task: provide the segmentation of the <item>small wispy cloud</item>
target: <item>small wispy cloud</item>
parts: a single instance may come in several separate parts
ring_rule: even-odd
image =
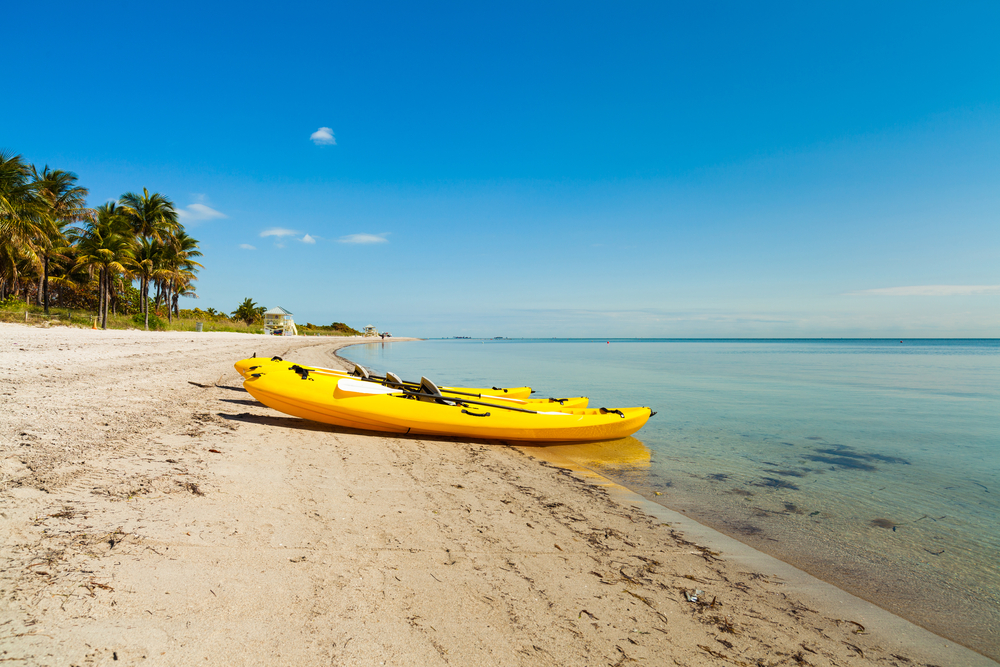
[[[256,247],[252,245],[244,243],[238,245],[238,247],[245,250],[256,250]]]
[[[264,238],[269,237],[276,237],[280,238],[288,236],[295,236],[299,234],[297,231],[279,227],[275,227],[264,230],[260,233],[260,237]]]
[[[310,234],[306,234],[300,239],[302,243],[310,244],[314,244],[316,243],[316,239],[312,236]]]
[[[1000,295],[1000,285],[924,285],[922,286],[907,286],[869,289],[846,293],[850,296],[954,296],[977,295]]]
[[[328,127],[320,127],[319,129],[310,135],[310,140],[317,145],[336,145],[336,140],[332,129]]]
[[[183,208],[177,209],[177,214],[179,219],[186,222],[203,221],[228,218],[225,214],[211,207],[206,204],[207,198],[206,194],[198,194],[194,195],[196,202]]]
[[[204,204],[196,203],[177,210],[178,217],[183,220],[201,221],[214,219],[227,218],[225,214]]]
[[[339,243],[358,244],[371,244],[384,243],[389,240],[385,237],[390,234],[386,231],[385,233],[375,234],[360,233],[344,236],[337,240]]]

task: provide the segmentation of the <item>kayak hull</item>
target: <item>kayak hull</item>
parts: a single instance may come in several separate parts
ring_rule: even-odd
[[[244,381],[244,388],[260,402],[284,413],[322,423],[374,431],[528,442],[573,442],[610,440],[628,436],[640,429],[652,415],[649,408],[629,408],[613,411],[597,409],[552,407],[536,412],[506,409],[498,405],[479,405],[472,403],[443,404],[404,396],[402,392],[371,394],[365,384],[348,379],[336,383],[303,381],[298,375],[265,372],[252,374]],[[361,388],[356,391],[344,390],[347,385]]]

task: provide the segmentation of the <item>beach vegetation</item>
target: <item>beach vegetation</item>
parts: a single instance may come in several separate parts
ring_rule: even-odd
[[[154,313],[145,312],[147,313],[135,313],[132,317],[133,324],[137,327],[143,327],[149,330],[167,330],[167,323],[164,321]]]
[[[335,322],[330,325],[316,325],[309,323],[299,328],[299,333],[305,335],[329,335],[352,336],[361,336],[361,332],[346,324],[341,322]]]
[[[122,195],[119,201],[122,216],[128,225],[136,242],[143,246],[140,260],[141,268],[137,273],[140,284],[141,301],[147,331],[149,308],[148,302],[150,284],[155,281],[157,288],[157,304],[162,296],[161,291],[166,293],[166,302],[170,303],[169,290],[166,285],[169,273],[165,260],[177,234],[184,231],[178,219],[177,211],[170,199],[159,193],[151,193],[144,187],[142,194],[128,192]]]
[[[248,324],[253,324],[262,322],[266,307],[257,305],[252,299],[248,297],[231,314],[234,319],[240,320]]]
[[[169,322],[180,312],[179,296],[197,297],[194,284],[200,268],[198,241],[186,233],[172,200],[164,194],[147,190],[126,192],[118,199],[90,209],[87,204],[88,189],[79,184],[77,174],[45,166],[39,170],[22,156],[0,150],[0,302],[13,305],[12,297],[25,306],[21,315],[30,321],[36,305],[46,317],[55,309],[92,310],[102,327],[132,326],[132,313],[142,313],[142,328],[149,328],[148,316],[157,312]],[[129,316],[119,322],[118,314]]]
[[[247,297],[230,315],[212,308],[180,309],[180,297],[198,298],[195,285],[202,255],[198,240],[187,234],[172,200],[164,193],[134,190],[94,208],[87,206],[88,191],[73,172],[33,165],[20,155],[0,149],[0,321],[72,325],[102,328],[193,331],[198,330],[261,333],[265,308]],[[341,322],[328,326],[307,325],[305,333],[320,335],[359,335],[358,331]]]
[[[70,224],[90,219],[94,212],[86,207],[87,188],[77,185],[78,178],[74,173],[61,170],[52,170],[46,165],[40,172],[31,167],[36,205],[33,216],[37,222],[36,231],[32,239],[40,266],[39,287],[36,291],[36,299],[48,315],[50,306],[49,291],[51,261],[68,261],[73,248],[67,235]]]

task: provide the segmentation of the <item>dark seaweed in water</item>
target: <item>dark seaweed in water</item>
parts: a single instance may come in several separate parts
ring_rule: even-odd
[[[850,447],[835,444],[834,448],[820,449],[815,450],[820,453],[841,457],[846,457],[870,461],[877,461],[885,463],[900,464],[910,465],[909,461],[898,457],[894,457],[873,453],[860,453],[852,451]]]
[[[895,523],[889,520],[882,518],[877,518],[872,520],[871,520],[870,524],[874,527],[878,527],[882,528],[891,529],[897,525]]]
[[[765,477],[761,481],[752,483],[753,486],[784,489],[799,490],[799,487],[786,481],[780,479]]]
[[[708,477],[706,478],[712,481],[723,481],[729,478],[729,474],[717,473],[706,476]]]
[[[803,471],[791,470],[769,470],[765,471],[771,474],[775,474],[783,476],[788,476],[800,478],[805,476],[807,474]]]
[[[728,492],[728,493],[745,497],[752,497],[754,493],[738,488],[734,488]]]
[[[875,461],[884,463],[909,465],[909,461],[901,458],[888,456],[876,453],[858,452],[851,447],[845,445],[833,444],[825,447],[816,449],[817,454],[804,456],[806,459],[847,469],[870,471],[878,469],[869,463]]]
[[[812,461],[826,463],[844,468],[871,471],[877,470],[877,468],[871,465],[852,458],[842,457],[828,457],[812,455],[807,455],[805,458]]]
[[[727,524],[735,531],[747,535],[757,535],[763,533],[763,530],[757,526],[749,523],[742,522],[740,523]]]
[[[786,511],[797,514],[804,514],[803,510],[799,509],[794,503],[788,502],[784,502],[783,505]]]

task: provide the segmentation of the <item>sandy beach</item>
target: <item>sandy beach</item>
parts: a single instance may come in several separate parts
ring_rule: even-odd
[[[0,661],[29,665],[195,664],[406,665],[997,665],[991,661],[677,516],[559,458],[558,450],[510,446],[505,443],[381,435],[304,422],[265,408],[246,393],[231,364],[242,357],[278,355],[315,365],[339,364],[334,351],[359,339],[262,337],[243,334],[110,331],[0,324],[3,409],[0,413],[0,563]]]

